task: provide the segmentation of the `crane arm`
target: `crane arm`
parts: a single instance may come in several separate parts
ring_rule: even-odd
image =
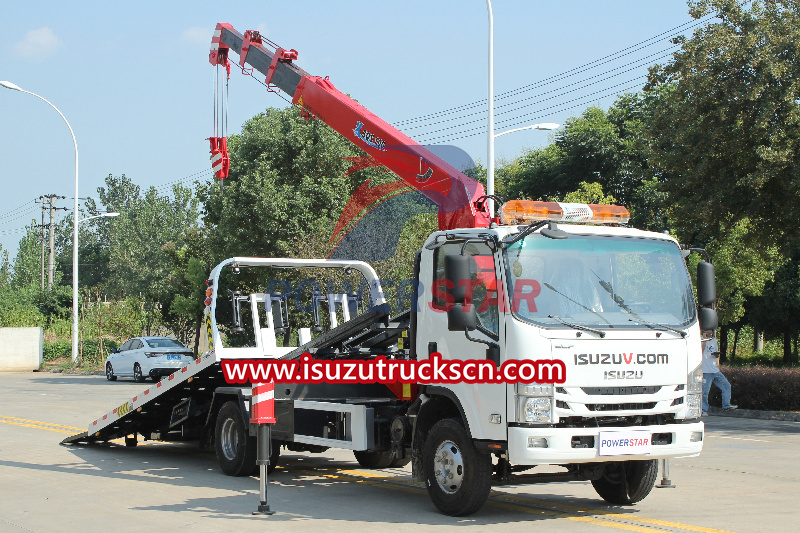
[[[491,221],[484,188],[480,183],[470,178],[336,88],[329,79],[310,75],[292,62],[298,57],[295,50],[287,51],[277,46],[274,52],[264,47],[263,38],[256,32],[248,31],[243,35],[232,28],[230,24],[220,23],[215,30],[209,60],[213,65],[229,65],[228,53],[231,49],[239,55],[239,66],[243,69],[248,65],[265,76],[267,85],[273,85],[291,96],[294,104],[300,107],[307,118],[314,117],[322,121],[398,176],[408,185],[419,191],[438,205],[439,229],[452,229],[460,227],[487,227]]]

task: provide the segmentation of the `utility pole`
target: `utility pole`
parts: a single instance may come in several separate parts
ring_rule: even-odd
[[[40,268],[40,287],[43,291],[45,287],[45,228],[44,220],[46,207],[44,201],[45,196],[40,196],[38,199],[42,201],[41,230],[41,245]]]
[[[48,260],[47,283],[48,290],[52,289],[54,277],[54,252],[55,230],[54,207],[54,201],[56,197],[55,195],[49,195],[49,251]]]
[[[41,226],[42,230],[41,239],[40,276],[40,286],[43,291],[46,287],[51,290],[54,282],[55,260],[55,210],[66,210],[66,208],[55,208],[55,201],[64,197],[53,194],[40,196],[39,198],[42,202],[42,215]],[[45,286],[45,229],[49,230],[48,239],[47,282]],[[46,210],[49,210],[49,224],[44,223]]]

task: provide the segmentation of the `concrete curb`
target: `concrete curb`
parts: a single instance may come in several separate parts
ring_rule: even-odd
[[[744,409],[726,410],[715,407],[709,407],[709,415],[728,417],[746,418],[769,420],[800,422],[800,412],[765,411]]]

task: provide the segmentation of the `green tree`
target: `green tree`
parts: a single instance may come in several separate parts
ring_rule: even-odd
[[[119,216],[108,222],[100,223],[93,227],[99,254],[104,255],[102,244],[108,242],[108,289],[112,296],[118,299],[128,296],[141,296],[145,317],[145,329],[149,334],[155,323],[160,322],[174,295],[174,287],[170,279],[173,266],[169,253],[170,249],[179,249],[184,246],[187,233],[197,229],[199,222],[199,202],[190,189],[179,184],[172,187],[172,196],[161,195],[152,187],[142,194],[139,188],[123,175],[118,178],[110,176],[106,179],[106,186],[98,189],[100,201],[106,210],[120,212]],[[90,212],[98,210],[92,201],[89,205]]]
[[[32,222],[30,226],[26,226],[26,234],[20,239],[17,254],[13,262],[13,267],[12,284],[17,289],[25,287],[34,286],[39,287],[41,278],[41,230],[37,227],[35,222]]]
[[[313,236],[329,238],[334,224],[356,186],[370,176],[372,185],[393,178],[391,174],[374,170],[364,170],[345,175],[352,163],[344,158],[365,155],[321,121],[302,119],[298,108],[291,107],[284,109],[271,109],[249,120],[244,126],[241,135],[229,138],[231,161],[230,177],[221,182],[214,180],[201,186],[199,192],[204,204],[203,220],[208,231],[208,243],[215,261],[232,256],[279,256],[306,255],[306,244]]]
[[[647,91],[661,90],[663,96],[649,123],[649,134],[652,140],[651,162],[675,175],[664,183],[675,221],[681,226],[684,235],[719,231],[729,231],[740,219],[749,218],[752,229],[748,234],[752,242],[763,243],[767,239],[787,245],[800,239],[793,215],[800,210],[800,183],[798,179],[800,152],[800,34],[800,0],[778,0],[743,2],[736,0],[696,0],[690,2],[690,14],[697,19],[713,13],[718,20],[695,31],[692,37],[675,39],[681,48],[667,65],[651,69]]]

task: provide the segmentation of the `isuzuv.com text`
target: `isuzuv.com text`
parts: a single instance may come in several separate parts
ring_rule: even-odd
[[[479,383],[564,383],[566,378],[566,367],[562,360],[507,360],[498,367],[490,360],[472,360],[443,359],[440,353],[434,352],[427,360],[395,360],[380,356],[366,360],[325,360],[315,359],[308,353],[303,354],[299,360],[223,360],[221,364],[225,380],[231,384],[276,382],[309,384],[326,383],[348,384],[353,383],[379,383],[383,384],[404,383],[443,383],[447,384],[462,383],[474,384]]]

